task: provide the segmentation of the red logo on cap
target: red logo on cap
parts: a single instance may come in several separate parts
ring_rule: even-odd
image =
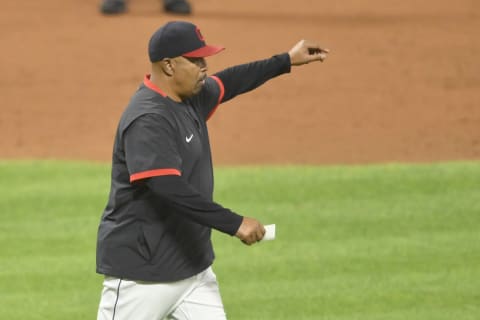
[[[197,26],[196,28],[196,32],[198,37],[201,41],[205,41],[203,35],[201,33],[199,28]]]

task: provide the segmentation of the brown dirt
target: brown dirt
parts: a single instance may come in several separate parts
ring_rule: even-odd
[[[210,123],[214,157],[217,164],[274,163],[332,164],[336,163],[409,162],[480,159],[480,2],[476,0],[383,1],[263,0],[222,1],[217,0],[191,0],[195,7],[195,15],[188,19],[199,25],[208,42],[226,46],[228,50],[208,60],[212,71],[287,50],[302,38],[314,39],[332,50],[327,62],[294,69],[292,74],[275,79],[256,91],[240,97],[222,106]],[[118,118],[129,98],[148,70],[146,44],[151,33],[164,22],[179,17],[164,15],[157,0],[130,0],[130,13],[117,17],[104,17],[97,12],[98,0],[44,0],[40,1],[10,1],[3,3],[0,12],[0,68],[1,72],[0,158],[53,158],[109,161],[114,133]]]

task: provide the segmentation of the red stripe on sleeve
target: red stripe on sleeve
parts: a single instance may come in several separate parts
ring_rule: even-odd
[[[181,176],[181,172],[179,170],[175,169],[157,169],[153,170],[150,170],[137,173],[130,175],[130,182],[132,182],[143,179],[158,176],[170,175],[174,175]]]
[[[220,90],[220,94],[218,99],[217,104],[212,110],[207,117],[207,122],[210,118],[214,113],[218,107],[220,103],[221,103],[224,96],[225,90],[223,83],[217,76],[211,76],[211,78],[215,80],[219,86]]]

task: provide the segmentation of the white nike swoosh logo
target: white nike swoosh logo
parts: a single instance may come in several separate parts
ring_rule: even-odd
[[[192,139],[194,135],[192,133],[190,137],[185,137],[186,142],[189,143],[190,143],[190,142]]]

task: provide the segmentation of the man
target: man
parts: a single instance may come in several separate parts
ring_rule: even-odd
[[[172,14],[183,15],[187,15],[191,14],[192,9],[190,3],[186,0],[163,0],[163,8],[165,12]],[[100,5],[100,9],[101,13],[108,15],[114,15],[123,13],[127,11],[127,5],[126,0],[102,0]]]
[[[121,117],[116,134],[113,153],[110,197],[99,226],[97,248],[97,272],[106,275],[97,319],[149,319],[198,319],[213,320],[226,319],[215,276],[211,268],[214,256],[210,237],[212,228],[239,238],[244,244],[251,245],[263,239],[265,227],[256,219],[242,216],[213,202],[213,169],[206,121],[211,117],[218,105],[259,86],[269,79],[290,71],[290,66],[325,60],[328,51],[311,42],[302,40],[288,52],[271,58],[229,68],[208,77],[205,58],[221,51],[223,47],[207,45],[199,29],[189,22],[176,21],[167,23],[155,32],[150,40],[148,50],[151,66],[151,74],[146,76]]]

